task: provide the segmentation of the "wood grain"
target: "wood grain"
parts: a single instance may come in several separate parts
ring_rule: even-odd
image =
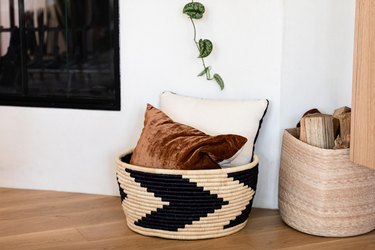
[[[357,0],[356,11],[356,22],[353,77],[352,104],[351,135],[351,160],[358,164],[370,167],[375,169],[375,80],[375,1],[371,0]]]
[[[225,237],[209,240],[186,241],[170,240],[142,236],[129,230],[126,224],[119,197],[46,191],[23,190],[0,188],[0,249],[95,249],[161,249],[165,250],[184,249],[198,250],[215,249],[257,250],[278,249],[374,249],[375,243],[375,232],[352,238],[332,238],[316,237],[298,232],[285,225],[281,220],[277,210],[253,209],[250,216],[248,225],[238,233]]]
[[[301,119],[301,127],[300,129],[306,138],[305,142],[311,145],[321,148],[328,149],[332,149],[334,146],[334,142],[335,138],[334,133],[333,118],[331,115],[323,114],[309,114]],[[301,135],[300,138],[301,140]]]

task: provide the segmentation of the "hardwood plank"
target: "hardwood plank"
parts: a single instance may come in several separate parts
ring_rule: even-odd
[[[169,240],[143,236],[133,232],[126,226],[125,217],[121,208],[119,197],[42,191],[0,189],[0,249],[111,249],[152,249],[169,250],[190,249],[194,250],[219,249],[253,250],[286,249],[375,249],[375,231],[362,236],[346,238],[327,238],[308,235],[294,230],[283,223],[277,210],[254,209],[250,215],[248,225],[241,231],[229,236],[215,239],[190,241]],[[15,196],[21,196],[26,199],[20,204]],[[7,201],[7,206],[3,206],[3,200]],[[11,200],[16,203],[12,206]]]
[[[58,214],[54,213],[46,215],[37,216],[33,216],[30,218],[25,218],[12,220],[4,219],[0,220],[1,224],[0,229],[0,236],[8,236],[14,234],[14,232],[21,234],[29,233],[37,231],[41,229],[44,230],[48,230],[61,229],[69,227],[76,227],[82,225],[86,225],[99,224],[104,222],[113,221],[121,219],[125,219],[121,209],[113,207],[106,207],[100,208],[87,210],[84,208],[79,212]]]
[[[27,203],[16,204],[18,205],[16,207],[12,206],[5,208],[0,208],[0,220],[10,219],[15,220],[19,219],[37,217],[49,216],[51,211],[61,214],[73,213],[82,211],[83,208],[90,210],[100,208],[104,206],[113,205],[114,201],[106,197],[93,197],[95,196],[81,197],[80,196],[76,197],[68,196],[63,199],[50,199],[47,201],[43,201],[31,204]],[[116,197],[116,201],[120,206],[120,199]]]
[[[59,201],[66,201],[70,199],[86,199],[90,197],[98,198],[94,195],[75,193],[77,194],[72,195],[72,193],[63,192],[47,191],[41,190],[37,192],[33,190],[11,189],[6,189],[5,193],[0,194],[1,198],[0,209],[3,209],[8,207],[13,208],[18,205],[23,206],[28,203],[28,204],[32,204],[39,198],[44,197],[41,199],[39,199],[38,203],[44,203],[42,202],[53,203]]]
[[[22,234],[14,235],[6,237],[0,237],[0,248],[9,250],[14,249],[30,249],[28,250],[36,249],[40,249],[41,245],[42,247],[51,249],[61,244],[69,242],[83,242],[84,240],[83,236],[75,229],[65,229],[61,230],[56,230],[39,232],[27,234]]]
[[[67,228],[69,226],[73,227],[78,226],[90,225],[105,222],[109,222],[124,219],[123,211],[122,211],[119,197],[82,194],[45,191],[31,191],[29,190],[25,192],[15,189],[12,196],[11,192],[5,196],[0,196],[0,236],[9,236],[15,233],[22,234],[31,233],[41,229],[46,230]],[[27,193],[27,198],[22,202],[14,198],[14,196],[19,197],[20,193]],[[14,199],[14,206],[9,202]]]
[[[88,241],[93,241],[104,240],[113,238],[122,237],[128,234],[132,234],[131,230],[126,226],[126,222],[124,221],[117,221],[110,223],[106,223],[95,225],[80,227],[76,228],[84,238]]]
[[[58,249],[64,250],[75,249],[85,250],[96,249],[122,249],[143,250],[147,249],[170,250],[184,250],[188,249],[195,250],[205,250],[209,249],[216,250],[230,249],[243,250],[257,250],[262,248],[256,248],[252,246],[250,242],[239,242],[234,240],[229,236],[223,238],[208,240],[187,241],[169,240],[147,237],[132,237],[125,240],[120,238],[109,240],[90,242],[86,244],[76,243],[67,244],[58,246]],[[47,248],[39,248],[42,249],[49,249]]]
[[[319,242],[312,245],[307,244],[303,244],[299,246],[295,247],[291,247],[283,248],[280,249],[295,250],[311,250],[315,249],[324,250],[354,250],[352,249],[370,250],[375,249],[375,236],[373,233],[371,237],[371,235],[365,235],[353,237],[343,238],[335,238],[331,240],[328,242]]]

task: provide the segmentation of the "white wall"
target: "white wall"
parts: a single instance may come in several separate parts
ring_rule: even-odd
[[[283,58],[281,92],[281,128],[296,126],[296,122],[306,110],[317,107],[321,112],[333,113],[334,109],[343,106],[351,106],[351,92],[354,39],[355,0],[284,0],[284,17]]]
[[[109,194],[117,194],[115,175],[114,156],[124,147],[135,144],[142,127],[144,109],[147,102],[158,105],[158,95],[166,89],[186,95],[211,98],[238,99],[269,98],[270,108],[263,125],[256,149],[261,159],[259,182],[254,206],[277,208],[277,186],[281,129],[293,125],[304,108],[316,105],[328,108],[350,98],[350,73],[354,1],[322,0],[236,0],[226,1],[203,0],[208,10],[203,20],[197,21],[198,34],[214,41],[214,51],[207,61],[225,79],[226,89],[221,93],[216,85],[195,76],[201,69],[192,40],[192,27],[188,19],[180,13],[186,1],[120,0],[122,107],[122,112],[10,107],[0,107],[0,186]],[[327,93],[327,98],[303,98],[303,106],[298,102],[296,86],[300,86],[298,92],[302,97],[306,88],[317,93],[322,87]],[[333,87],[341,83],[344,94],[333,96]],[[314,64],[323,62],[331,68],[326,70],[324,66]],[[333,11],[320,13],[319,9],[330,9]],[[325,60],[316,55],[321,51]],[[321,24],[324,28],[324,34],[319,29]],[[330,97],[336,100],[332,105]],[[308,33],[304,26],[311,28]]]

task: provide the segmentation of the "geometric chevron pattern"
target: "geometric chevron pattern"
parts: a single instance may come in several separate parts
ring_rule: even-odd
[[[258,166],[255,166],[254,168],[246,170],[240,172],[232,173],[228,174],[228,177],[230,177],[236,180],[245,185],[245,187],[249,188],[255,192],[256,191],[256,187],[258,174]],[[246,221],[251,211],[253,202],[253,199],[251,199],[244,210],[241,211],[241,214],[224,226],[225,229],[228,228],[235,226],[242,223]]]
[[[250,169],[232,173],[223,173],[215,176],[211,181],[195,175],[177,175],[168,174],[148,173],[127,168],[120,170],[117,174],[122,202],[128,222],[130,221],[134,226],[152,230],[159,230],[167,232],[174,232],[187,233],[196,232],[209,225],[210,230],[223,230],[232,228],[234,229],[244,223],[247,219],[251,210],[253,198],[256,187],[258,171],[258,164]],[[220,180],[219,184],[213,180]]]
[[[117,181],[119,185],[119,189],[121,201],[122,203],[125,199],[126,197],[127,199],[127,194],[125,192],[123,188],[121,188],[121,185],[120,185],[118,177],[117,176]]]
[[[219,209],[228,202],[207,191],[204,191],[202,187],[198,187],[195,183],[191,182],[180,175],[175,175],[153,174],[127,169],[125,171],[130,173],[130,177],[134,178],[135,182],[139,183],[142,187],[146,188],[148,193],[153,193],[155,197],[159,197],[163,201],[168,202],[168,204],[151,212],[134,222],[135,225],[147,228],[175,231],[188,225],[192,224],[193,221],[197,221],[202,217],[206,217],[208,213],[213,213],[215,209]],[[163,185],[158,184],[163,181]]]

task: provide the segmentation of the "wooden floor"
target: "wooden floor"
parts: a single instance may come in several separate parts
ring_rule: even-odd
[[[278,211],[272,210],[254,209],[250,216],[248,225],[241,231],[230,236],[209,240],[187,241],[168,240],[138,235],[127,228],[118,197],[68,193],[59,192],[23,190],[0,188],[0,250],[17,249],[111,249],[173,249],[206,250],[215,249],[248,250],[257,249],[261,250],[274,249],[347,249],[353,250],[364,249],[375,249],[375,231],[366,235],[347,238],[328,238],[312,236],[295,231],[284,224],[279,217]]]

